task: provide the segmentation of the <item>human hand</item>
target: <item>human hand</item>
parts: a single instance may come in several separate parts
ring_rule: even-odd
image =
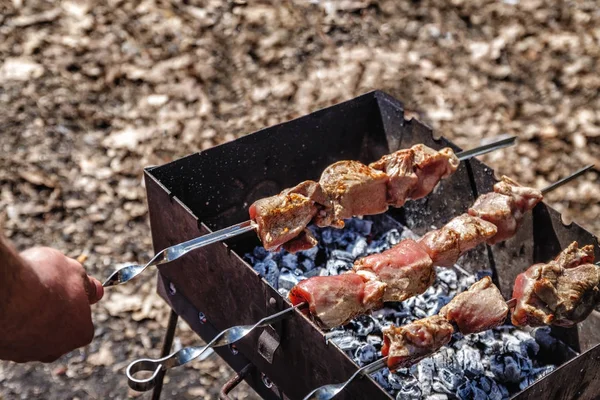
[[[67,352],[90,343],[94,334],[90,305],[101,299],[103,295],[103,288],[100,282],[88,276],[80,263],[53,249],[40,247],[30,249],[20,254],[25,266],[18,285],[14,289],[9,302],[10,329],[8,334],[3,330],[0,340],[0,358],[21,362],[34,361],[52,362]]]

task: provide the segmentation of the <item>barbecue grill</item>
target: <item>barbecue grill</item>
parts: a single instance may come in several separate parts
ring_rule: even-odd
[[[259,198],[272,195],[303,180],[316,179],[327,165],[343,159],[354,159],[368,163],[387,153],[419,143],[438,149],[444,147],[460,148],[443,138],[435,140],[429,127],[415,120],[405,120],[402,104],[385,93],[375,91],[291,121],[262,130],[233,141],[161,166],[146,168],[145,175],[153,242],[156,251],[247,219],[249,205]],[[241,257],[261,243],[252,231],[225,242],[207,246],[159,268],[158,292],[173,309],[161,355],[166,356],[170,351],[178,316],[182,317],[206,343],[223,329],[236,325],[248,324],[292,306]],[[298,399],[318,386],[344,381],[357,370],[358,366],[335,345],[327,341],[322,330],[296,309],[292,316],[272,326],[254,332],[230,348],[222,347],[214,349],[238,374],[223,390],[222,397],[243,378],[265,399]],[[582,244],[594,244],[596,257],[600,257],[597,238],[576,224],[564,225],[558,212],[544,204],[539,204],[527,218],[515,238],[493,246],[481,246],[467,254],[461,266],[471,272],[491,269],[495,281],[506,298],[510,298],[514,277],[532,264],[549,260],[574,240]],[[600,313],[594,311],[588,319],[573,329],[553,328],[554,334],[580,354],[517,395],[516,399],[536,399],[543,395],[550,398],[595,398],[600,389]],[[407,203],[403,209],[390,209],[387,214],[418,234],[426,232],[430,227],[464,212],[480,193],[491,191],[495,181],[493,169],[476,160],[463,162],[452,177],[441,182],[433,194],[424,199]],[[349,385],[339,398],[392,398],[368,376]],[[557,351],[555,363],[563,363],[568,356]],[[155,388],[154,398],[160,397],[161,382]]]

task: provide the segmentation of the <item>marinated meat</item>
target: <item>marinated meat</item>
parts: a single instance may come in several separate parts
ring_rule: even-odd
[[[376,170],[356,161],[339,161],[326,168],[320,178],[320,184],[326,194],[333,204],[333,213],[332,220],[339,224],[342,220],[356,216],[380,214],[387,210],[387,175],[383,172]]]
[[[288,247],[302,249],[309,248],[307,243],[313,243],[310,247],[315,245],[316,241],[311,241],[312,235],[306,233],[305,228],[314,218],[318,220],[319,214],[331,208],[330,204],[318,183],[311,181],[305,181],[291,189],[284,190],[280,194],[258,200],[250,206],[249,211],[250,217],[258,226],[257,232],[266,250],[277,250],[284,244],[304,233],[300,240],[302,245],[295,244]]]
[[[525,213],[529,211],[543,199],[541,191],[532,188],[520,186],[515,182],[504,175],[494,187],[494,193],[488,193],[480,196],[469,210],[469,214],[483,219],[496,225],[498,229],[497,234],[488,240],[488,244],[494,244],[505,240],[514,236],[524,217]]]
[[[384,156],[379,160],[373,163],[369,164],[369,167],[386,173],[389,179],[387,187],[387,200],[388,204],[394,207],[402,207],[407,199],[409,194],[415,187],[419,180],[414,170],[414,152],[410,149],[404,149]]]
[[[498,230],[495,225],[482,219],[465,213],[453,219],[440,229],[432,231],[426,234],[419,240],[419,244],[426,250],[436,266],[451,266],[455,264],[460,256],[469,250],[484,242],[495,235]]]
[[[318,276],[301,281],[289,292],[289,297],[294,306],[303,302],[308,302],[310,313],[323,328],[330,329],[347,323],[355,317],[365,313],[374,308],[381,306],[383,293],[385,289],[385,284],[376,281],[366,282],[364,278],[354,273],[349,273],[335,276]]]
[[[391,326],[383,330],[383,335],[384,343],[381,351],[383,356],[389,356],[387,363],[390,371],[394,371],[399,368],[407,367],[432,354],[450,341],[454,330],[451,324],[444,318],[437,315],[415,321],[404,326],[400,327]]]
[[[514,198],[516,207],[523,213],[532,210],[537,204],[543,200],[543,195],[540,190],[533,188],[521,186],[513,180],[506,176],[502,176],[501,181],[494,185],[494,192],[510,196]]]
[[[552,261],[546,264],[536,264],[523,273],[519,274],[514,284],[513,297],[518,301],[512,313],[512,323],[519,326],[528,325],[532,326],[551,325],[570,327],[583,320],[589,315],[600,299],[600,267],[596,265],[587,263],[593,261],[593,247],[588,245],[579,250],[575,241]]]
[[[353,269],[358,274],[372,281],[377,280],[386,284],[383,300],[387,302],[398,302],[422,293],[435,281],[435,271],[432,260],[424,249],[413,240],[406,239],[388,250],[362,258],[356,262]]]
[[[466,334],[481,332],[499,326],[504,323],[509,310],[503,297],[499,290],[493,283],[489,277],[485,277],[472,285],[468,290],[457,295],[445,306],[440,310],[439,315],[447,319],[448,321],[456,323],[461,333]]]
[[[483,219],[492,223],[497,227],[497,234],[492,237],[488,240],[488,244],[494,244],[513,237],[516,232],[523,217],[521,211],[517,208],[513,197],[498,193],[487,193],[478,197],[473,205],[468,211],[469,214]]]
[[[292,239],[284,243],[281,247],[287,251],[293,253],[304,250],[307,250],[317,245],[318,242],[309,229],[304,229],[299,235]]]
[[[430,148],[422,144],[412,146],[411,150],[414,152],[414,160],[415,172],[418,178],[418,182],[408,196],[413,199],[418,199],[427,196],[433,190],[440,180],[450,175],[455,172],[459,165],[459,161],[451,148],[445,148],[439,151]]]

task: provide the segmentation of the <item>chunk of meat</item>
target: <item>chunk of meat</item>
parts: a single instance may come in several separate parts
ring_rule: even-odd
[[[293,253],[304,250],[307,250],[317,245],[318,242],[309,229],[304,229],[299,235],[292,239],[282,244],[282,248],[291,253]]]
[[[495,244],[513,237],[521,224],[525,214],[538,204],[543,198],[541,191],[532,188],[519,186],[516,182],[505,176],[503,176],[500,182],[494,185],[494,192],[480,195],[468,212],[471,215],[479,217],[496,225],[498,229],[497,234],[488,240],[488,244]]]
[[[348,273],[335,276],[317,276],[302,281],[292,288],[288,296],[294,306],[307,301],[312,316],[323,328],[328,329],[346,324],[355,317],[365,313],[376,307],[381,307],[385,284],[378,282],[366,282],[364,278],[354,273]]]
[[[468,290],[457,295],[445,306],[440,310],[439,315],[447,319],[448,321],[456,323],[461,333],[466,334],[481,332],[501,325],[505,321],[509,310],[503,297],[499,290],[493,283],[490,277],[485,277],[472,285]]]
[[[537,189],[529,187],[521,186],[518,183],[506,176],[502,176],[500,181],[494,185],[494,192],[510,196],[514,198],[516,207],[523,213],[532,210],[537,204],[543,200],[543,195],[541,191]]]
[[[404,326],[400,327],[391,326],[383,330],[384,343],[381,351],[383,356],[389,356],[387,363],[390,371],[394,371],[399,368],[407,367],[432,354],[446,344],[450,342],[454,330],[452,326],[445,318],[436,315],[430,317],[415,321]]]
[[[387,200],[388,204],[394,207],[402,207],[407,199],[410,192],[413,191],[419,180],[415,172],[414,163],[414,153],[412,149],[404,149],[384,156],[376,162],[369,164],[369,167],[386,173],[389,179],[387,186]]]
[[[513,237],[518,229],[519,223],[522,218],[522,214],[517,208],[513,197],[497,193],[492,192],[481,195],[477,198],[473,205],[469,208],[468,213],[473,216],[481,218],[494,224],[497,228],[497,234],[488,240],[488,244],[494,244]]]
[[[512,313],[512,323],[519,326],[528,325],[532,326],[551,325],[570,327],[583,320],[590,314],[594,307],[600,300],[600,266],[587,263],[593,261],[593,247],[588,245],[579,250],[575,241],[552,261],[546,264],[537,264],[532,266],[526,271],[518,275],[513,290],[513,296],[517,301]]]
[[[319,182],[325,193],[332,202],[333,206],[333,221],[338,222],[356,216],[380,214],[387,210],[387,175],[383,172],[376,170],[356,161],[339,161],[326,168],[322,174]]]
[[[398,302],[422,293],[435,281],[435,271],[432,260],[424,249],[413,240],[407,239],[381,253],[368,256],[358,260],[354,265],[353,270],[358,274],[370,280],[377,280],[386,284],[383,301],[390,302]]]
[[[408,196],[413,199],[418,199],[427,196],[433,190],[440,180],[450,175],[455,172],[459,165],[459,161],[451,148],[445,148],[439,151],[430,148],[422,144],[412,146],[411,150],[414,152],[414,160],[415,172],[418,178],[418,182]]]
[[[310,243],[317,244],[306,235],[305,228],[319,213],[330,208],[330,203],[317,182],[311,181],[305,181],[293,188],[282,191],[280,194],[258,200],[251,205],[249,209],[250,218],[258,225],[257,232],[266,250],[277,250],[285,243],[304,233],[302,239],[303,246],[294,246],[303,249]]]
[[[450,266],[455,264],[460,256],[469,250],[486,241],[497,233],[497,229],[495,225],[482,219],[465,213],[453,219],[440,229],[432,231],[426,234],[419,240],[419,244],[426,250],[436,266]]]

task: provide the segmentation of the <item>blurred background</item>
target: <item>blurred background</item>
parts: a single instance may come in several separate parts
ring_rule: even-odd
[[[5,0],[0,3],[0,226],[20,250],[35,245],[50,245],[83,262],[90,275],[105,278],[118,263],[145,261],[152,255],[142,168],[166,162],[379,88],[405,102],[408,117],[418,118],[466,149],[478,145],[481,139],[505,133],[519,135],[519,146],[487,156],[484,161],[523,184],[540,187],[586,164],[596,164],[596,171],[548,195],[547,202],[592,232],[600,234],[600,96],[600,11],[595,1],[481,0],[373,1],[365,0],[313,1],[55,1]],[[0,361],[0,398],[93,399],[151,397],[128,390],[123,370],[131,359],[159,355],[169,309],[155,293],[154,274],[146,274],[131,284],[107,290],[105,299],[95,306],[96,338],[88,348],[76,351],[51,364],[14,364]],[[231,376],[231,370],[216,355],[168,373],[163,398],[216,398],[221,385]],[[184,323],[179,324],[176,345],[199,344]],[[239,398],[256,398],[246,386],[233,392]]]

